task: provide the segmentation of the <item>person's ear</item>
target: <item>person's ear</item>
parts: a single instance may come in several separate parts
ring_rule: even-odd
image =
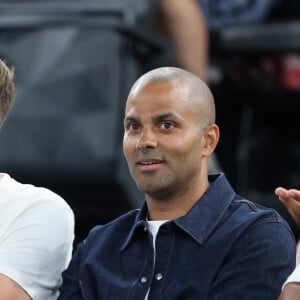
[[[220,132],[218,126],[217,127],[216,123],[205,128],[203,132],[204,145],[203,146],[202,153],[203,157],[209,157],[214,151],[218,143],[220,135]]]

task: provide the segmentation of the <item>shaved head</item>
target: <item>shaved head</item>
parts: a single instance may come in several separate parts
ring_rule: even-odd
[[[213,152],[219,140],[219,129],[215,122],[215,106],[213,96],[207,85],[198,77],[187,71],[173,67],[162,67],[151,71],[140,77],[133,86],[129,94],[126,105],[124,123],[123,149],[130,171],[140,190],[146,194],[146,200],[154,199],[159,201],[182,201],[185,191],[187,196],[185,201],[190,202],[189,208],[208,187],[207,166],[209,157]]]
[[[173,67],[162,67],[150,71],[139,78],[133,86],[129,94],[128,100],[136,95],[136,94],[150,86],[161,85],[165,85],[163,84],[174,86],[174,88],[182,88],[187,89],[188,94],[187,99],[187,105],[191,106],[196,115],[198,116],[200,124],[203,128],[215,123],[216,116],[214,98],[209,88],[204,81],[203,81],[197,76],[189,72],[179,68]]]

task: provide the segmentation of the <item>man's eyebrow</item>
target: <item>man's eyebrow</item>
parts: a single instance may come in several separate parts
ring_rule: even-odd
[[[178,117],[179,116],[175,114],[171,112],[169,113],[167,113],[155,116],[152,118],[158,121],[168,119],[168,118],[172,118],[181,119]]]
[[[180,117],[178,115],[171,112],[167,113],[166,113],[158,115],[152,117],[153,120],[157,121],[161,121],[169,118],[173,118],[180,119]],[[139,119],[133,116],[129,115],[124,117],[124,122],[132,121],[137,122],[139,122]]]
[[[125,116],[124,118],[124,122],[129,121],[137,121],[137,118],[134,117],[129,115],[130,116]]]

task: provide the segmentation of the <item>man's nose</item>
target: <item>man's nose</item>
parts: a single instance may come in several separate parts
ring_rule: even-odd
[[[153,148],[155,148],[157,145],[156,135],[150,130],[144,130],[146,131],[142,131],[136,143],[136,148],[139,150],[143,150]]]

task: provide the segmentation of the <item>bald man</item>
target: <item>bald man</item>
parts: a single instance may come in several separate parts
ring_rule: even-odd
[[[293,270],[295,263],[295,243],[293,235],[288,225],[275,211],[257,205],[236,194],[223,174],[208,175],[208,159],[216,147],[219,137],[219,129],[215,122],[215,108],[213,96],[207,85],[196,76],[179,68],[164,67],[150,71],[136,81],[129,94],[125,111],[123,149],[132,176],[137,186],[146,196],[141,209],[131,211],[111,222],[93,229],[83,243],[79,245],[68,268],[63,275],[64,279],[59,299],[81,300],[86,299],[131,299],[135,300],[152,299],[198,299],[277,299],[286,276]]]

